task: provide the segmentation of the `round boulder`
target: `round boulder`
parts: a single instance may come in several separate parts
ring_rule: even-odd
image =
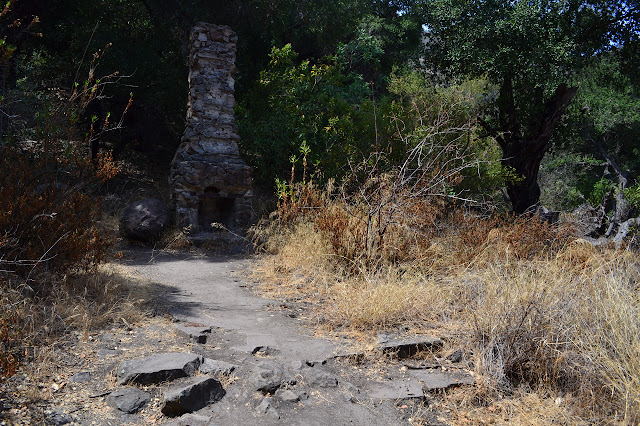
[[[156,240],[160,238],[170,222],[170,212],[167,206],[161,200],[155,199],[145,199],[131,203],[123,209],[120,215],[120,231],[126,238],[144,242],[148,242]]]

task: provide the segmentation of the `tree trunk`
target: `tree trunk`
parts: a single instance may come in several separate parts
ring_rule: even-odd
[[[521,179],[507,185],[507,191],[515,214],[523,214],[538,205],[540,194],[540,188],[537,181],[541,161],[551,145],[551,137],[555,126],[577,92],[577,88],[571,88],[564,84],[559,85],[556,89],[554,95],[543,104],[542,92],[537,93],[532,103],[537,104],[542,104],[530,117],[528,126],[524,129],[518,121],[513,94],[512,82],[510,77],[506,77],[501,87],[498,101],[500,129],[496,130],[483,121],[480,122],[488,132],[497,139],[503,153],[502,165],[510,167]],[[523,136],[520,128],[525,132]]]

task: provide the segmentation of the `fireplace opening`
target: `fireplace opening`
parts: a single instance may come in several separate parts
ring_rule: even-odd
[[[219,191],[215,188],[207,188],[204,193],[200,198],[200,203],[198,215],[198,223],[200,230],[207,232],[212,232],[221,231],[221,229],[216,227],[212,227],[210,223],[219,223],[228,229],[233,229],[234,208],[235,202],[234,198],[220,196]]]

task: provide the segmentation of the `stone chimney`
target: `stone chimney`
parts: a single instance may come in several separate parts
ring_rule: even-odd
[[[234,118],[234,78],[237,35],[228,27],[199,22],[193,29],[190,37],[189,74],[189,93],[186,129],[171,165],[170,182],[178,227],[189,227],[192,235],[215,232],[219,232],[219,228],[212,227],[210,223],[218,223],[235,232],[246,230],[250,224],[252,217],[251,199],[252,195],[251,168],[244,163],[239,154],[238,145],[239,138]]]

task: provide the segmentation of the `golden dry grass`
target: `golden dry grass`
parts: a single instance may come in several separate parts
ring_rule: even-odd
[[[475,256],[463,263],[457,258],[460,236],[452,234],[433,239],[420,258],[354,274],[345,259],[336,258],[327,239],[312,224],[302,221],[271,239],[275,254],[265,257],[256,272],[264,283],[263,290],[271,296],[315,300],[315,317],[322,318],[322,327],[360,335],[407,324],[414,330],[438,328],[459,337],[458,344],[472,350],[478,384],[443,402],[455,424],[505,423],[526,424],[635,424],[640,421],[640,304],[638,298],[640,267],[636,253],[626,250],[598,249],[583,240],[554,241],[558,248],[546,251],[540,256],[518,253],[517,238],[503,228],[489,233],[476,249]],[[526,223],[519,231],[526,234]]]
[[[77,335],[82,339],[87,339],[92,331],[109,327],[128,327],[141,322],[148,316],[152,290],[147,286],[136,282],[113,265],[99,265],[96,270],[60,276],[42,274],[38,277],[41,290],[37,295],[30,295],[27,285],[16,278],[6,278],[1,282],[2,297],[0,302],[6,310],[9,306],[15,315],[13,327],[15,333],[12,339],[4,339],[0,342],[3,350],[17,355],[16,361],[28,362],[28,368],[36,376],[52,368],[50,358],[51,348],[61,341],[65,341],[72,335]],[[0,369],[0,380],[8,375]]]

